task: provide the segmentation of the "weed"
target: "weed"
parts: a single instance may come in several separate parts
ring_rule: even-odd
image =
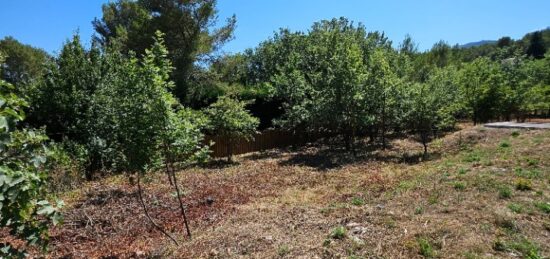
[[[542,257],[539,248],[537,245],[526,238],[525,239],[524,237],[519,240],[514,242],[510,242],[507,246],[508,247],[519,252],[523,255],[524,258],[533,259],[543,258]]]
[[[460,168],[458,172],[461,176],[462,175],[466,174],[468,170],[464,168]]]
[[[351,201],[351,204],[355,206],[362,206],[366,203],[365,202],[362,198],[358,197],[354,197]]]
[[[417,241],[419,248],[419,253],[426,258],[434,258],[436,255],[434,248],[428,240],[424,238],[419,238]]]
[[[505,229],[513,233],[516,232],[520,231],[519,230],[515,221],[512,219],[508,217],[502,216],[497,216],[495,223],[498,227]]]
[[[466,189],[466,187],[465,183],[461,182],[455,182],[453,185],[454,189],[457,190],[461,191]]]
[[[465,162],[479,162],[481,160],[481,156],[479,152],[477,151],[473,151],[468,153],[467,153],[463,160]]]
[[[329,236],[330,238],[335,239],[341,239],[345,238],[345,237],[347,233],[345,227],[341,226],[334,228],[331,232]]]
[[[424,210],[423,206],[419,206],[415,208],[414,214],[417,215],[423,214]]]
[[[517,176],[530,179],[536,179],[540,178],[542,173],[539,170],[535,169],[531,169],[525,170],[521,168],[516,168],[515,170],[516,176]]]
[[[502,148],[507,148],[511,146],[510,142],[507,140],[502,140],[504,141],[500,142],[499,146]]]
[[[440,197],[439,193],[432,193],[428,198],[428,203],[431,205],[437,204],[439,200],[439,195]]]
[[[514,130],[513,132],[512,130],[511,136],[514,137],[518,137],[520,134],[520,132],[516,130]]]
[[[331,240],[328,238],[324,240],[322,245],[325,247],[329,246],[331,244]]]
[[[536,159],[534,159],[528,158],[527,161],[528,166],[535,166],[540,162]]]
[[[384,224],[387,228],[392,229],[397,227],[397,222],[391,218],[388,218],[384,219]]]
[[[535,202],[534,204],[538,209],[547,214],[550,214],[550,203],[548,202]]]
[[[284,244],[280,246],[279,247],[277,251],[277,252],[280,257],[284,257],[286,255],[290,252],[290,250],[288,246],[289,245]]]
[[[500,240],[496,240],[493,244],[493,246],[492,246],[495,251],[503,252],[507,250],[506,244]]]
[[[516,181],[516,189],[521,191],[525,191],[532,190],[532,183],[529,179],[521,178],[517,180]]]
[[[515,213],[519,213],[518,214],[523,212],[523,208],[520,204],[514,203],[509,203],[507,207],[512,211]]]
[[[512,189],[507,186],[503,186],[499,188],[499,198],[502,199],[507,199],[511,198],[512,194]]]

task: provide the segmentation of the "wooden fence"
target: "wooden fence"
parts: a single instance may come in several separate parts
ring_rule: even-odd
[[[287,147],[293,145],[302,145],[310,141],[323,137],[321,134],[313,134],[297,133],[279,130],[265,130],[265,131],[255,134],[253,140],[247,141],[243,139],[233,139],[233,155],[235,155],[259,151],[275,148]],[[226,137],[218,136],[206,136],[205,139],[206,143],[210,143],[211,140],[215,143],[211,148],[211,157],[227,157],[229,141]]]

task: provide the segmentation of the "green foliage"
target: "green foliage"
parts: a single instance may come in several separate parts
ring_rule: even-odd
[[[531,190],[533,189],[532,184],[532,182],[528,179],[522,178],[520,178],[516,180],[516,189],[522,191],[526,191]]]
[[[329,235],[330,238],[335,239],[343,239],[346,237],[347,233],[346,228],[342,226],[341,226],[334,228]]]
[[[435,250],[430,242],[430,241],[425,238],[418,238],[417,241],[419,248],[419,254],[426,258],[433,258],[437,255],[436,254]]]
[[[42,132],[25,129],[18,130],[15,126],[26,118],[23,109],[27,106],[26,102],[14,94],[14,86],[0,79],[0,220],[0,228],[7,228],[12,236],[22,239],[29,245],[39,245],[45,249],[47,244],[47,229],[52,224],[57,224],[61,220],[58,209],[63,204],[59,202],[55,205],[50,203],[46,198],[46,174],[44,166],[50,154],[45,143],[47,137]],[[0,256],[24,256],[24,250],[6,244],[0,251]],[[3,59],[0,55],[0,64]]]
[[[548,202],[535,202],[534,204],[538,209],[547,214],[550,214],[550,203]]]
[[[205,111],[209,118],[211,128],[217,135],[224,136],[229,139],[228,152],[228,159],[231,159],[232,153],[232,141],[239,138],[247,140],[251,140],[259,124],[259,120],[251,115],[245,108],[246,103],[226,96],[222,96],[214,103],[208,107]]]
[[[459,190],[460,191],[465,190],[466,186],[465,183],[461,182],[455,182],[454,184],[453,182],[453,187],[455,190]]]
[[[30,85],[41,79],[45,72],[44,65],[50,58],[48,54],[44,51],[21,43],[12,37],[6,37],[0,41],[0,52],[4,53],[5,58],[0,78],[20,88],[29,88]],[[19,94],[27,94],[25,90],[23,93],[19,92]]]
[[[352,205],[357,206],[363,206],[365,203],[364,199],[363,199],[359,197],[354,197],[351,201]]]
[[[514,203],[509,203],[507,207],[513,212],[518,214],[523,212],[524,208],[520,204]]]
[[[168,56],[175,68],[170,78],[176,82],[176,87],[172,90],[178,98],[183,101],[192,89],[200,88],[202,79],[200,66],[195,65],[199,62],[208,62],[220,48],[225,43],[231,39],[236,25],[236,20],[235,16],[229,18],[221,28],[216,26],[218,16],[216,8],[216,1],[207,0],[189,1],[182,1],[170,0],[166,1],[146,0],[135,1],[125,0],[119,0],[103,4],[103,16],[93,21],[94,28],[97,33],[96,41],[106,46],[115,41],[120,42],[124,53],[132,51],[138,54],[144,54],[146,49],[154,43],[153,38],[158,30],[166,34],[166,47],[169,52]]]
[[[509,148],[511,145],[509,141],[508,140],[504,140],[500,142],[499,147],[504,148]]]
[[[507,186],[501,186],[498,191],[498,195],[500,199],[509,199],[512,195],[512,189]]]

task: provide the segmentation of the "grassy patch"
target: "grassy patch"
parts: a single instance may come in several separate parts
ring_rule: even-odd
[[[509,203],[507,207],[513,212],[518,214],[523,212],[524,210],[523,206],[519,205],[521,204],[513,203]]]
[[[425,238],[418,238],[417,241],[419,249],[419,254],[426,258],[435,258],[436,256],[436,252],[429,240]]]
[[[346,237],[347,233],[345,227],[341,226],[334,228],[329,235],[330,238],[335,239],[343,239]]]
[[[453,182],[453,187],[455,190],[462,191],[466,189],[466,184],[463,182],[455,182],[454,184]]]
[[[358,197],[354,197],[351,201],[351,204],[355,206],[362,206],[366,203],[365,202],[362,198]]]
[[[550,214],[550,203],[548,202],[535,202],[534,204],[536,208],[537,208],[543,212],[547,214]]]
[[[498,191],[498,195],[500,199],[507,199],[511,198],[512,194],[512,189],[507,186],[501,186]]]
[[[507,244],[506,245],[507,248],[514,250],[520,253],[525,258],[531,259],[535,259],[542,258],[540,251],[540,249],[537,245],[526,238],[523,237],[518,240],[511,242]]]
[[[511,147],[511,143],[507,140],[504,140],[500,142],[499,147],[502,148],[507,148]]]

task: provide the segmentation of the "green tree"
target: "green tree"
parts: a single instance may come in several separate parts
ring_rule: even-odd
[[[42,77],[46,70],[44,69],[47,62],[49,61],[50,57],[46,52],[40,49],[27,45],[21,43],[12,37],[6,37],[0,41],[0,52],[3,52],[5,56],[3,72],[0,76],[3,79],[19,88],[34,82]]]
[[[460,78],[462,94],[462,98],[475,125],[481,122],[485,122],[496,117],[501,114],[502,101],[504,97],[500,87],[503,77],[500,69],[498,65],[486,58],[478,58],[472,62],[465,64],[461,72]]]
[[[536,59],[543,59],[546,52],[546,47],[544,41],[543,36],[541,31],[538,31],[531,34],[528,47],[526,51],[526,54]]]
[[[241,101],[236,100],[226,96],[221,96],[218,101],[209,106],[205,111],[210,120],[210,125],[215,133],[226,138],[228,143],[227,148],[227,158],[228,162],[232,162],[233,148],[234,141],[240,138],[248,140],[251,140],[259,124],[259,120],[248,113],[245,107],[246,103]]]
[[[190,87],[200,79],[201,69],[195,63],[209,61],[222,45],[232,38],[236,22],[235,16],[228,19],[225,25],[219,27],[215,27],[217,20],[216,0],[185,1],[169,0],[142,0],[136,1],[120,0],[115,2],[108,3],[103,6],[103,18],[94,20],[93,24],[98,35],[97,40],[105,45],[114,40],[121,41],[125,49],[141,54],[152,44],[152,39],[157,29],[165,34],[166,47],[169,51],[169,56],[175,68],[171,77],[176,83],[175,94],[181,101],[185,100]],[[200,78],[195,78],[197,73]]]
[[[48,229],[50,225],[59,223],[61,217],[57,209],[63,204],[59,201],[56,207],[49,202],[46,187],[47,174],[43,166],[50,155],[45,143],[47,137],[40,132],[27,129],[17,129],[17,125],[24,120],[25,116],[23,109],[28,105],[25,101],[17,96],[12,85],[0,79],[0,220],[0,228],[7,228],[11,235],[26,242],[27,246],[32,245],[38,245],[45,249],[48,241]],[[0,257],[25,257],[25,247],[16,247],[8,243],[0,245]],[[0,65],[4,59],[0,53]]]
[[[452,129],[455,124],[455,115],[460,110],[458,85],[456,73],[454,67],[446,67],[446,68],[434,70],[426,83],[417,83],[408,89],[408,96],[410,103],[410,109],[408,117],[409,124],[419,136],[424,148],[424,156],[426,157],[428,153],[428,143],[431,136],[436,137],[438,131]]]

